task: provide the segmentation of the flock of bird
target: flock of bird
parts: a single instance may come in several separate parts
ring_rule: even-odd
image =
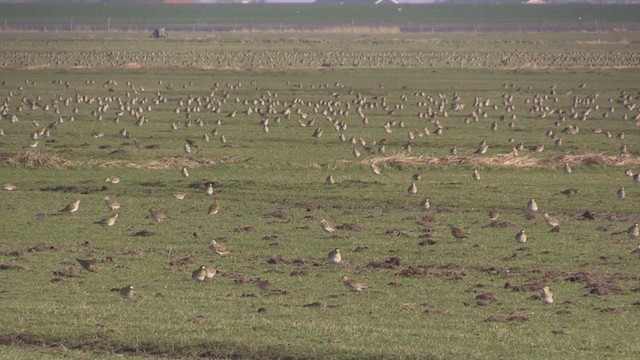
[[[370,98],[337,82],[329,99],[313,101],[296,96],[288,100],[281,100],[269,90],[261,90],[263,94],[252,99],[231,98],[231,91],[242,86],[226,84],[226,88],[216,84],[214,91],[207,95],[190,95],[186,98],[175,99],[174,114],[185,113],[185,127],[205,128],[205,121],[200,118],[209,114],[218,119],[215,123],[217,127],[202,133],[202,141],[208,141],[216,135],[224,146],[228,140],[219,132],[225,128],[220,118],[233,119],[237,117],[253,123],[255,118],[260,129],[267,134],[270,125],[293,120],[317,142],[324,134],[321,121],[334,130],[357,159],[364,151],[372,156],[381,155],[394,143],[408,153],[420,137],[447,135],[451,122],[476,123],[491,116],[497,118],[489,127],[496,132],[500,121],[508,121],[510,129],[516,127],[514,85],[504,85],[505,91],[495,105],[491,99],[476,96],[471,103],[471,110],[464,112],[467,106],[459,93],[430,95],[420,91],[413,92],[419,112],[414,120],[422,125],[405,129],[410,120],[393,119],[404,114],[409,95],[403,94],[396,105],[384,96]],[[147,98],[144,88],[127,82],[126,96],[112,95],[98,96],[79,93],[75,96],[44,99],[40,95],[29,97],[23,86],[8,92],[8,96],[0,108],[3,126],[11,126],[28,117],[27,111],[44,111],[58,118],[45,126],[32,122],[37,130],[29,135],[32,140],[52,137],[65,129],[67,122],[82,121],[79,106],[94,107],[91,116],[97,121],[103,121],[108,114],[112,114],[112,121],[117,124],[128,120],[140,128],[153,120],[153,108],[165,105],[174,86],[157,83],[165,88]],[[533,118],[541,120],[554,116],[553,128],[546,135],[557,147],[561,146],[560,134],[575,135],[579,133],[579,127],[566,121],[586,121],[600,109],[598,93],[588,93],[583,96],[573,95],[568,109],[552,105],[558,102],[556,85],[550,85],[547,94],[535,94],[524,99]],[[625,111],[621,117],[627,125],[632,121],[640,125],[640,112],[636,106],[640,93],[621,92],[609,98],[601,118],[613,117],[617,108]],[[359,136],[346,137],[347,129],[355,120],[366,126],[376,126],[382,136],[389,136],[396,131],[405,132],[407,140],[385,139],[371,141]],[[95,223],[108,228],[117,224],[121,204],[107,195],[103,202],[113,213]],[[218,271],[209,265],[201,265],[192,272],[192,279],[198,282],[209,281]],[[271,294],[285,294],[267,280],[259,278],[255,283],[261,291]],[[369,287],[344,275],[341,279],[342,284],[351,291],[360,292]],[[225,256],[231,252],[223,244],[212,239],[208,247],[214,255]],[[147,148],[124,127],[115,137],[133,141],[140,152]],[[460,226],[450,225],[451,236],[458,241],[469,238],[467,231]],[[168,215],[159,209],[150,208],[147,216],[157,222],[168,220]],[[532,197],[525,208],[525,217],[535,218],[540,210]],[[341,251],[336,248],[327,254],[327,262],[334,265],[342,264]],[[96,259],[77,259],[82,268],[90,272],[97,271]],[[189,157],[197,147],[197,142],[188,138],[180,149]],[[560,232],[560,223],[545,212],[542,216],[553,232]],[[127,299],[134,298],[133,286],[129,286],[111,289]],[[80,200],[75,200],[58,211],[62,213],[75,214],[80,206]],[[411,196],[417,195],[420,175],[415,174],[406,192]],[[332,236],[337,228],[324,218],[319,221],[321,229]],[[474,152],[476,157],[486,155],[490,145],[484,138]],[[543,287],[540,297],[545,304],[553,304],[553,295],[548,287]],[[625,136],[621,130],[617,136],[622,145],[619,154],[621,158],[631,156],[624,142]],[[375,112],[384,113],[388,120],[376,125],[368,116]],[[213,217],[221,211],[220,203],[215,199],[206,212]],[[525,230],[521,229],[514,235],[515,243],[527,242]],[[634,223],[627,231],[629,238],[638,239],[638,224]],[[522,142],[512,147],[511,156],[515,157],[526,148]],[[529,148],[532,154],[538,154],[545,151],[545,144],[536,144]],[[109,79],[103,86],[111,92],[116,92],[117,82]],[[60,115],[60,108],[72,107],[71,114],[66,118]],[[426,212],[431,208],[430,200],[426,197],[420,205]],[[375,177],[381,173],[381,168],[372,162],[371,170]],[[567,196],[577,196],[578,190],[572,188],[562,191]],[[483,181],[477,168],[471,175],[473,181]],[[455,157],[462,149],[454,144],[449,152]],[[489,215],[492,221],[497,221],[499,213],[491,208]],[[209,196],[214,194],[213,184],[209,183],[204,191]],[[4,184],[5,191],[17,191],[17,185]],[[120,182],[119,177],[108,177],[105,182],[116,184]],[[624,188],[620,187],[616,193],[619,199],[626,197]],[[329,186],[336,183],[335,178],[330,174],[325,181]],[[182,177],[189,177],[189,169],[183,166],[180,171]],[[634,181],[640,182],[640,173],[629,172]],[[612,138],[610,130],[593,129]],[[566,173],[572,172],[570,164],[566,163],[562,167]],[[96,131],[91,135],[96,139],[102,138],[104,134]],[[35,142],[30,147],[49,150]],[[175,193],[177,199],[184,198],[185,193]],[[177,131],[178,127],[174,121],[171,126],[172,131]],[[57,85],[68,86],[68,82],[56,81]],[[330,89],[325,83],[317,88]]]

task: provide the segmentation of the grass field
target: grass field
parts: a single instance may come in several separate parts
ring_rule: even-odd
[[[480,6],[434,4],[430,6],[405,4],[398,6],[292,4],[248,5],[229,4],[176,6],[172,5],[143,5],[129,4],[95,5],[66,5],[54,4],[46,5],[0,4],[1,19],[6,19],[9,24],[68,24],[72,18],[75,24],[103,24],[110,18],[112,24],[140,24],[145,22],[175,24],[185,23],[254,24],[361,25],[372,25],[383,26],[416,23],[488,23],[529,22],[546,23],[579,22],[607,22],[612,23],[637,22],[640,17],[640,8],[635,5],[600,5],[580,4],[537,6],[523,5],[478,5]]]
[[[631,359],[640,355],[636,336],[640,308],[637,239],[626,230],[640,220],[638,183],[624,173],[640,171],[638,44],[633,34],[503,34],[391,35],[374,38],[360,35],[180,34],[170,41],[155,41],[142,34],[0,34],[0,92],[4,109],[0,124],[0,184],[18,188],[0,192],[0,358],[275,358],[298,359],[602,358]],[[219,270],[213,280],[197,283],[190,276],[203,263]],[[255,285],[258,278],[267,279],[285,294],[264,293]],[[354,293],[340,282],[345,275],[369,287]],[[342,265],[327,264],[327,254],[336,247],[342,251]],[[232,252],[218,257],[208,247],[214,238]],[[96,260],[98,272],[83,271],[75,258]],[[545,285],[554,293],[554,304],[543,304],[539,294]],[[135,289],[129,300],[110,290],[130,285]],[[96,223],[115,212],[120,216],[111,228]],[[551,231],[542,214],[547,213],[560,223],[559,231]],[[338,229],[333,235],[323,231],[319,223],[324,217]],[[467,231],[467,239],[455,240],[450,224]],[[103,202],[105,195],[121,203],[121,209],[111,210]],[[537,214],[525,214],[531,197],[540,205]],[[76,213],[59,211],[74,200],[81,200]],[[169,218],[157,223],[148,210],[164,211]],[[524,228],[528,242],[515,243],[514,236]],[[210,216],[207,209],[217,200],[220,212]],[[499,221],[491,222],[488,211],[499,209]],[[484,139],[489,147],[485,154],[475,153]],[[627,191],[623,200],[615,195],[620,186]],[[427,197],[432,207],[426,211],[421,203]],[[406,193],[413,181],[418,194]],[[575,197],[560,191],[577,188]],[[104,179],[119,177],[117,185]],[[213,195],[204,193],[211,182]],[[530,150],[544,144],[543,152]]]

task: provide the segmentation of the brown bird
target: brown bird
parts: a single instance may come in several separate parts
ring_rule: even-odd
[[[194,281],[201,282],[205,280],[206,278],[206,267],[203,265],[199,267],[199,268],[192,272],[192,276],[191,277]]]
[[[472,174],[472,176],[473,180],[477,181],[481,180],[481,178],[479,172],[476,170],[474,170]]]
[[[524,230],[520,230],[515,236],[515,241],[519,243],[523,243],[527,241],[527,237]]]
[[[450,224],[451,233],[456,240],[458,240],[467,239],[467,235],[465,231],[462,229],[458,227],[451,225]]]
[[[260,278],[258,278],[256,282],[256,285],[264,292],[270,294],[286,294],[286,291],[281,290],[274,287],[268,280],[264,280]]]
[[[631,252],[639,255],[640,255],[640,245],[639,245]]]
[[[415,182],[412,182],[407,191],[409,195],[413,195],[417,194],[418,191],[417,186]]]
[[[332,175],[330,175],[325,179],[325,183],[328,185],[332,185],[335,184],[336,180],[335,179]]]
[[[149,213],[149,217],[158,222],[159,223],[168,219],[169,219],[169,216],[164,212],[160,210],[154,208],[150,208],[148,211]]]
[[[129,285],[121,288],[113,288],[109,290],[111,291],[116,292],[124,299],[132,299],[134,295],[133,285]]]
[[[554,300],[553,298],[553,294],[550,290],[549,287],[545,286],[542,290],[540,294],[540,297],[543,303],[546,304],[553,304]]]
[[[498,210],[494,208],[491,208],[488,213],[490,218],[490,220],[494,221],[498,219],[500,215],[500,214]]]
[[[327,259],[330,264],[340,264],[342,261],[342,259],[340,251],[338,248],[335,248],[335,249],[328,253]]]
[[[230,252],[227,248],[227,247],[222,244],[220,244],[214,239],[215,240],[211,240],[209,248],[210,248],[213,253],[220,256],[224,256],[230,253]]]
[[[213,203],[208,209],[208,215],[214,215],[218,213],[220,209],[220,205],[218,201],[216,200],[215,199]]]
[[[75,200],[75,201],[68,204],[63,208],[58,212],[62,213],[75,213],[79,208],[80,200]]]
[[[563,194],[567,196],[568,197],[572,197],[578,194],[579,192],[577,189],[573,188],[569,188],[562,191],[560,192]]]
[[[77,262],[81,265],[84,270],[91,272],[96,272],[98,271],[97,264],[97,260],[95,259],[89,259],[85,260],[76,258]]]
[[[626,197],[626,193],[624,187],[621,186],[616,192],[616,197],[617,195],[618,199],[622,199]]]
[[[116,213],[115,213],[110,216],[94,223],[99,224],[105,227],[109,227],[114,226],[119,215]]]
[[[207,280],[211,280],[217,273],[217,269],[211,266],[204,266],[205,274],[205,276]]]
[[[538,210],[538,206],[534,199],[532,198],[531,197],[527,204],[527,209],[532,212],[537,212]]]
[[[639,237],[640,235],[640,229],[638,223],[634,223],[631,227],[628,228],[627,233],[629,238],[633,240]]]
[[[346,276],[342,276],[341,280],[344,285],[345,286],[351,290],[356,292],[360,292],[364,289],[367,289],[368,287],[357,281],[350,279]]]
[[[320,221],[320,225],[323,231],[327,232],[329,234],[334,234],[336,231],[335,227],[329,223],[330,222],[323,218]]]
[[[105,196],[104,199],[105,204],[113,211],[117,210],[122,206],[118,202],[112,199],[108,196]]]

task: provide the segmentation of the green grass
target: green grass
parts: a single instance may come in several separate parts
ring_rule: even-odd
[[[332,46],[354,44],[356,56],[380,55],[380,68],[343,66],[330,69],[289,66],[270,58],[269,35],[257,34],[244,44],[235,34],[221,37],[238,55],[250,52],[267,66],[240,71],[165,65],[172,52],[193,45],[192,56],[205,56],[211,43],[191,39],[160,55],[157,42],[138,35],[98,34],[96,39],[77,34],[53,35],[23,37],[4,35],[3,62],[32,44],[42,64],[51,61],[48,45],[71,58],[86,59],[96,52],[137,44],[135,56],[159,58],[142,69],[124,69],[105,64],[83,70],[64,63],[34,71],[15,65],[0,70],[0,95],[20,121],[0,120],[1,183],[16,184],[18,192],[0,190],[0,263],[19,267],[0,271],[0,357],[77,358],[111,358],[120,356],[181,358],[492,358],[637,358],[640,351],[636,341],[638,304],[637,240],[627,239],[626,228],[640,220],[637,204],[640,188],[622,173],[628,168],[637,172],[639,131],[632,118],[638,113],[616,101],[623,91],[636,103],[640,74],[634,66],[623,71],[603,66],[589,70],[589,58],[564,56],[560,43],[585,52],[580,42],[596,40],[597,34],[560,34],[556,37],[555,66],[541,71],[493,66],[460,69],[441,62],[409,69],[392,62],[394,58],[360,36],[330,36],[326,42],[300,45],[290,37],[272,39],[274,46],[292,52],[297,45],[328,55]],[[616,157],[623,142],[631,154],[619,165],[574,164],[571,175],[561,171],[562,159],[534,167],[472,165],[476,159],[503,155],[521,140],[527,146],[546,144],[543,154],[521,151],[522,158],[544,159],[585,154]],[[550,40],[549,34],[504,35],[490,40],[482,34],[465,39],[462,35],[445,36],[437,48],[448,59],[459,54],[471,56],[479,45],[494,41],[506,50]],[[569,112],[574,100],[598,93],[595,104],[576,104],[577,113],[593,108],[585,122],[568,117],[556,127],[557,114],[541,118],[525,100],[548,95],[543,105]],[[386,154],[368,153],[362,146],[343,142],[327,118],[346,122],[345,138],[364,139],[369,144],[387,138]],[[563,224],[559,233],[552,233],[542,219],[524,220],[525,203],[531,198]],[[446,98],[448,115],[435,115],[446,129],[438,136],[432,123],[415,115],[429,107],[436,110],[439,97]],[[95,223],[111,213],[101,200],[107,195],[122,203],[117,224],[106,229]],[[214,281],[197,285],[189,276],[201,264],[212,264],[220,270]],[[127,112],[114,122],[119,102],[132,104],[150,120],[140,127]],[[513,95],[517,128],[509,130],[500,99],[506,93]],[[488,116],[465,125],[476,96],[499,107],[482,107]],[[500,209],[502,219],[515,223],[513,228],[486,228],[490,208]],[[607,35],[607,48],[632,53],[636,45],[621,42],[630,35]],[[356,225],[360,230],[340,229],[334,238],[322,232],[318,222],[323,217],[338,225]],[[253,284],[258,277],[267,278],[287,295],[265,295]],[[216,258],[207,248],[210,239],[222,238],[233,253]],[[361,293],[352,293],[338,281],[345,274],[370,286]],[[30,134],[58,120],[64,119],[32,150]],[[17,153],[31,159],[51,157],[51,167],[10,163]],[[546,307],[535,297],[543,284],[552,288],[557,303]],[[346,264],[340,267],[325,265],[326,253],[339,246]],[[98,258],[99,273],[81,272],[75,258]],[[359,94],[373,105],[364,109],[370,123],[364,126],[353,102]],[[385,38],[383,46],[413,46],[421,37],[413,35],[397,39]],[[427,127],[433,134],[411,140],[412,152],[404,151],[409,131]],[[214,181],[216,194],[211,198],[190,185],[198,181]],[[171,219],[157,224],[146,216],[149,208],[165,210]],[[122,300],[111,288],[134,285],[135,300]],[[449,232],[450,223],[468,230],[468,239],[457,243]],[[75,199],[81,200],[79,213],[59,215],[58,210]],[[265,110],[270,96],[275,113],[262,115],[242,113],[250,106]],[[406,195],[414,173],[421,173],[418,196]],[[457,166],[447,163],[452,145],[466,161]],[[195,140],[203,152],[184,154],[185,139]],[[190,97],[202,103],[187,119],[184,110]],[[552,128],[565,142],[558,148],[544,133]],[[522,227],[530,239],[525,245],[514,243],[514,235]],[[485,156],[472,153],[483,138],[491,147]],[[109,104],[101,122],[92,114],[100,102]],[[394,256],[401,265],[389,268],[373,266]],[[266,260],[278,255],[297,263],[272,265]],[[214,198],[222,204],[219,215],[206,215]],[[405,123],[386,134],[383,124],[394,119]],[[560,134],[569,123],[580,125],[578,135]],[[450,110],[455,92],[466,107],[460,111]],[[213,114],[205,105],[212,97],[223,110]],[[559,192],[570,187],[580,189],[577,197],[567,198]],[[416,160],[420,156],[440,159],[440,164],[426,165]],[[482,293],[492,293],[497,300],[481,303],[475,298]],[[418,204],[427,196],[434,208],[427,214]],[[139,61],[126,52],[115,55],[124,63]],[[585,209],[597,213],[594,221],[579,219]],[[368,163],[380,161],[381,175],[372,174]],[[614,193],[623,184],[628,197],[619,201]],[[295,103],[291,118],[276,114]],[[325,130],[322,138],[312,138],[314,126]],[[108,176],[120,176],[121,184],[105,183]],[[259,123],[264,116],[270,120],[268,134]],[[181,177],[181,163],[189,167],[190,178]],[[472,181],[471,171],[478,168],[483,180]],[[67,160],[71,165],[56,168],[55,158]],[[132,134],[128,140],[117,135],[123,127]],[[399,155],[405,162],[385,161],[388,155]],[[403,275],[412,268],[425,271],[423,275]],[[147,237],[133,236],[144,229],[155,233]],[[174,200],[175,192],[186,192],[185,200]],[[333,175],[337,184],[325,185],[326,176]],[[499,121],[498,132],[489,130],[492,121]],[[168,101],[154,104],[158,92]],[[352,157],[353,147],[361,150],[361,158]],[[610,140],[594,128],[612,132]],[[138,151],[133,138],[148,147]],[[222,134],[230,141],[227,147],[219,142]],[[48,190],[67,186],[69,192]],[[68,40],[78,36],[82,46]],[[388,112],[401,103],[405,109]],[[614,137],[624,130],[624,141]],[[511,288],[529,284],[519,292]],[[428,238],[433,245],[419,245]],[[304,306],[316,302],[327,306]]]

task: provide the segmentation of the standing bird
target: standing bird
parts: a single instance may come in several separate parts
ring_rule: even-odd
[[[534,199],[532,198],[531,197],[527,204],[527,209],[532,212],[537,212],[538,210],[538,206]]]
[[[425,198],[421,203],[421,207],[425,210],[429,210],[430,208],[431,207],[429,198]]]
[[[452,236],[457,240],[467,239],[467,235],[465,231],[462,229],[453,225],[449,225],[450,227]]]
[[[371,164],[370,168],[374,175],[379,175],[381,172],[380,168],[375,164]]]
[[[329,223],[330,222],[323,218],[320,221],[320,225],[322,230],[329,234],[334,234],[336,231],[335,227]]]
[[[571,167],[568,163],[565,162],[563,168],[563,169],[565,173],[570,174],[572,172],[572,168]]]
[[[110,227],[114,225],[115,225],[118,215],[119,214],[115,213],[110,216],[94,223],[99,224],[105,227]]]
[[[494,208],[493,208],[489,210],[488,214],[490,218],[491,221],[495,221],[499,218],[500,214],[498,210]]]
[[[515,241],[519,243],[524,243],[527,241],[527,237],[524,230],[520,230],[515,236]]]
[[[204,266],[205,276],[205,277],[207,280],[211,280],[217,273],[217,269],[211,266]]]
[[[230,251],[223,244],[219,244],[215,239],[211,240],[209,248],[210,248],[213,253],[220,256],[224,256],[230,253]]]
[[[350,279],[346,276],[342,276],[341,280],[344,285],[345,286],[349,289],[356,292],[360,292],[364,289],[367,289],[368,287],[357,281]]]
[[[199,268],[192,272],[192,276],[191,277],[194,281],[201,282],[205,280],[206,276],[206,267],[203,265],[199,267]]]
[[[160,210],[154,208],[150,208],[148,211],[149,213],[149,217],[158,222],[159,223],[168,219],[169,219],[169,216],[164,212]]]
[[[121,207],[120,203],[112,199],[108,196],[105,196],[104,199],[105,204],[113,211],[117,210]]]
[[[417,186],[415,182],[412,182],[407,191],[409,195],[413,195],[417,194],[418,191]]]
[[[95,259],[89,259],[85,260],[76,258],[77,261],[81,266],[84,270],[91,272],[96,272],[98,271],[97,264],[97,260]]]
[[[215,199],[213,203],[208,209],[208,215],[214,215],[218,213],[220,209],[220,205],[218,201],[216,200]]]
[[[325,179],[325,183],[328,185],[332,185],[335,184],[336,180],[335,179],[332,175],[330,175]]]
[[[340,264],[342,261],[342,259],[340,251],[338,248],[335,248],[335,249],[329,252],[327,258],[328,262],[331,264]]]
[[[553,229],[559,227],[560,227],[560,223],[555,219],[551,217],[548,213],[544,213],[543,216],[544,219],[547,224]]]
[[[618,199],[622,199],[625,198],[626,194],[624,187],[621,186],[616,192],[616,197],[617,195]]]
[[[75,213],[79,208],[80,200],[75,200],[75,201],[68,204],[63,208],[58,212],[62,213]]]
[[[264,280],[260,278],[258,278],[256,282],[256,285],[264,292],[270,294],[286,294],[286,291],[281,290],[274,287],[268,280]]]
[[[183,177],[185,177],[185,178],[190,176],[189,172],[187,167],[183,167],[181,171]]]
[[[478,181],[481,179],[479,172],[476,170],[474,170],[472,174],[472,176],[473,180]]]
[[[134,295],[133,285],[129,285],[121,288],[113,288],[109,290],[111,291],[116,292],[124,299],[132,299]]]
[[[540,297],[543,303],[546,304],[553,304],[554,300],[553,298],[553,294],[550,290],[549,287],[545,286],[542,290],[540,294]]]
[[[205,192],[207,194],[205,195],[212,196],[214,194],[214,190],[213,185],[212,183],[209,183]]]
[[[628,228],[627,233],[630,239],[634,240],[640,236],[640,229],[638,223],[634,223],[631,227]]]

